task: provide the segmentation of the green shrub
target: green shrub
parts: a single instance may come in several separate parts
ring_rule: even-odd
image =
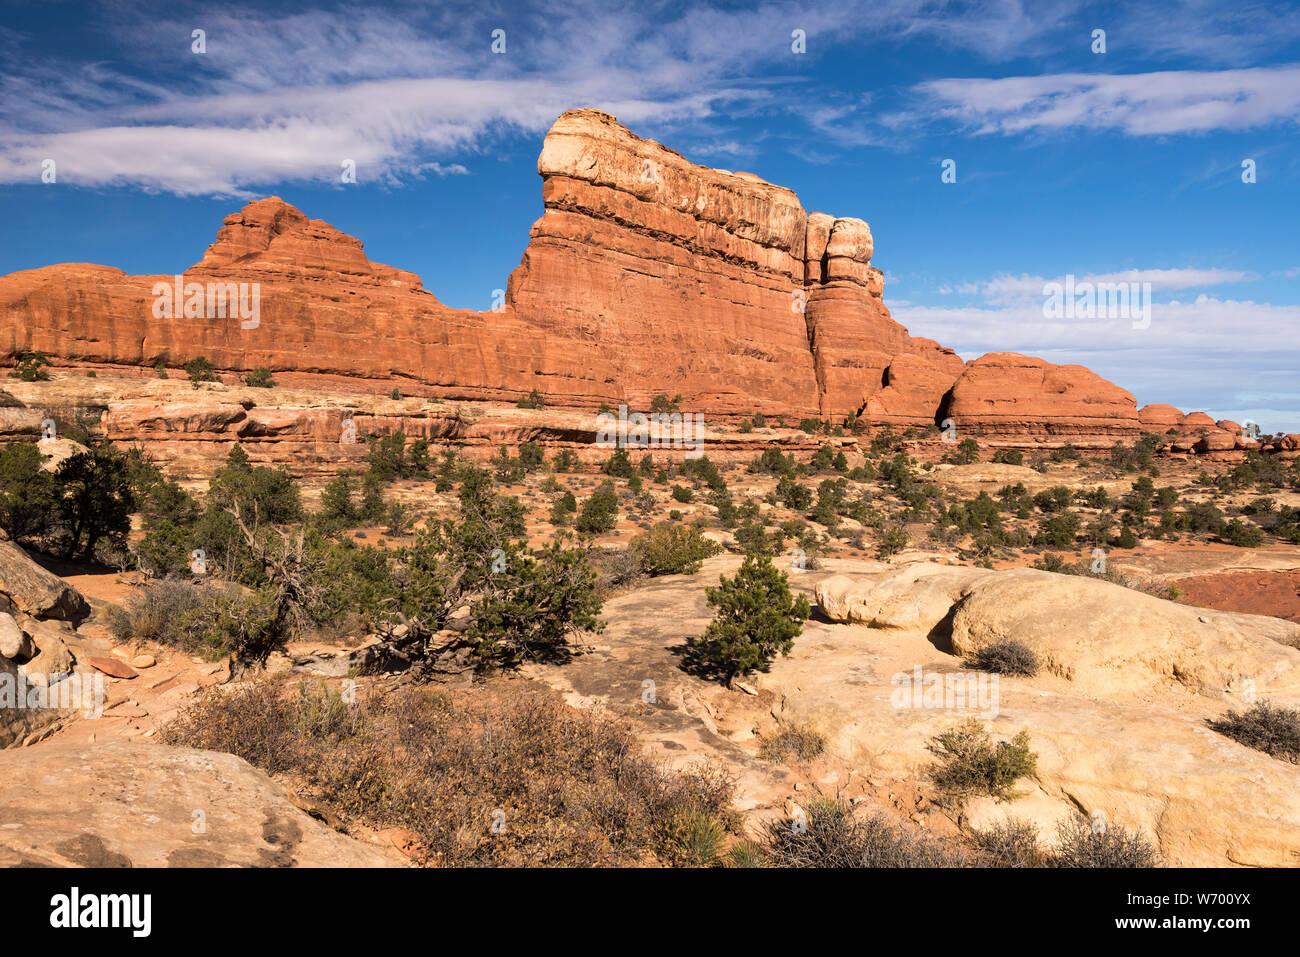
[[[618,501],[617,494],[612,483],[606,481],[601,484],[584,503],[576,524],[579,531],[588,534],[599,534],[613,530],[617,524],[618,514]]]
[[[1240,519],[1233,518],[1227,525],[1222,534],[1223,539],[1229,544],[1238,547],[1253,548],[1258,547],[1264,542],[1265,534],[1263,530],[1257,526],[1244,524]]]
[[[730,680],[739,675],[766,668],[778,653],[788,655],[810,610],[807,598],[791,594],[786,575],[775,568],[768,557],[749,554],[734,578],[721,577],[718,586],[706,589],[708,606],[717,610],[704,635],[689,640],[692,656],[699,665]]]
[[[91,560],[100,548],[107,546],[125,553],[130,526],[130,515],[137,505],[132,481],[130,460],[111,443],[95,441],[87,451],[75,453],[61,462],[55,471],[53,480],[57,493],[54,519],[53,542],[64,559]]]
[[[729,868],[760,868],[766,866],[766,854],[762,845],[755,841],[747,839],[742,839],[733,844],[727,851],[724,860],[725,866]]]
[[[345,471],[329,482],[322,491],[317,514],[318,520],[328,527],[345,527],[354,521],[357,515],[353,497],[355,490],[355,485],[350,472]]]
[[[727,486],[716,465],[705,456],[701,456],[697,459],[686,459],[681,466],[682,474],[696,479],[703,482],[710,490],[721,493],[726,491]]]
[[[517,403],[518,408],[539,410],[545,407],[545,400],[542,394],[538,390],[532,389],[528,396],[520,398]]]
[[[0,526],[13,540],[21,542],[39,542],[53,529],[58,489],[53,474],[40,468],[46,457],[36,444],[16,442],[0,448]]]
[[[626,449],[620,446],[601,467],[601,471],[607,475],[618,478],[630,478],[636,474],[636,468],[633,464]]]
[[[1029,750],[1029,734],[1022,730],[1009,742],[993,742],[988,731],[977,719],[971,718],[955,728],[941,733],[931,740],[928,749],[940,759],[932,769],[931,775],[942,796],[951,803],[960,807],[971,797],[989,795],[1002,802],[1015,798],[1013,787],[1018,778],[1034,773],[1037,756]]]
[[[1077,513],[1066,511],[1060,514],[1051,516],[1040,523],[1038,531],[1034,538],[1035,544],[1059,547],[1068,547],[1073,545],[1080,530],[1081,521]]]
[[[762,472],[779,476],[789,476],[794,474],[796,470],[796,464],[793,456],[786,457],[777,446],[770,446],[750,465],[749,470],[753,472]]]
[[[650,576],[698,573],[703,560],[722,551],[721,546],[702,535],[699,529],[693,526],[683,526],[668,522],[660,522],[649,529],[636,535],[630,542],[629,547],[639,559],[643,572]]]
[[[1056,486],[1037,493],[1033,498],[1035,506],[1041,511],[1047,513],[1062,512],[1073,504],[1074,493],[1068,488],[1063,486]]]
[[[709,867],[719,865],[726,834],[725,827],[717,815],[700,809],[690,808],[673,815],[665,824],[659,846],[660,854],[669,865],[691,867]]]
[[[902,527],[897,525],[891,525],[881,531],[877,544],[877,554],[880,559],[885,560],[903,550],[909,544],[909,537]]]
[[[9,374],[11,378],[18,378],[25,382],[48,381],[51,377],[47,369],[50,365],[48,356],[44,352],[36,351],[23,354],[14,371]]]
[[[976,439],[968,438],[961,441],[953,452],[944,458],[946,462],[958,465],[972,464],[978,461],[980,448]]]
[[[492,462],[494,469],[494,476],[497,481],[504,484],[514,484],[522,481],[526,474],[526,469],[522,461],[517,457],[511,456],[506,446],[502,444]]]
[[[790,475],[783,475],[778,481],[776,488],[776,494],[779,500],[787,507],[795,511],[804,512],[812,505],[813,495],[811,489],[799,482]]]
[[[1023,464],[1023,454],[1020,450],[1010,449],[998,449],[994,454],[992,459],[993,463],[1014,465],[1019,466]]]
[[[245,384],[251,387],[262,388],[270,388],[276,386],[277,382],[273,377],[271,371],[265,367],[257,367],[245,374],[244,379]]]
[[[676,484],[672,486],[671,495],[674,500],[683,503],[690,503],[694,499],[694,494],[692,489]]]
[[[539,443],[532,441],[526,441],[519,446],[518,457],[526,472],[531,473],[536,472],[545,467],[545,450]]]
[[[183,368],[196,390],[202,382],[216,381],[215,366],[204,356],[199,356],[186,362]]]

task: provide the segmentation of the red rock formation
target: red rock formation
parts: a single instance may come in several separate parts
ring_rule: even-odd
[[[227,217],[212,246],[185,274],[185,283],[258,283],[260,314],[255,326],[230,317],[178,317],[157,316],[155,286],[168,296],[174,276],[131,276],[110,267],[68,263],[0,277],[0,308],[11,321],[0,335],[0,354],[45,351],[63,363],[147,370],[160,363],[175,369],[201,354],[225,372],[270,367],[282,382],[318,382],[387,391],[397,379],[405,393],[455,398],[509,400],[538,388],[553,405],[581,408],[626,400],[643,407],[655,393],[683,394],[685,408],[715,416],[766,414],[840,417],[863,410],[874,421],[929,423],[962,361],[930,340],[912,339],[882,305],[882,274],[869,265],[874,245],[866,222],[806,213],[794,193],[750,175],[698,167],[660,144],[636,137],[606,114],[584,109],[563,114],[546,137],[539,162],[545,208],[498,311],[452,310],[423,289],[419,276],[367,260],[361,242],[271,196]]]
[[[952,419],[959,433],[978,434],[992,438],[1011,437],[1016,439],[1067,440],[1077,444],[1098,445],[1143,432],[1134,396],[1079,365],[1054,365],[1041,359],[1010,353],[991,353],[967,363],[944,406],[945,417]]]
[[[64,364],[145,373],[159,363],[174,369],[202,354],[224,373],[268,367],[283,384],[387,393],[396,381],[406,395],[508,402],[537,389],[553,407],[590,410],[602,402],[645,407],[654,394],[683,395],[682,409],[717,418],[783,415],[842,419],[856,413],[866,424],[931,424],[948,417],[962,430],[1015,440],[1105,442],[1161,427],[1216,427],[1163,405],[1138,410],[1131,395],[1085,369],[997,353],[967,365],[949,349],[910,334],[889,316],[868,223],[804,210],[795,193],[748,174],[700,167],[656,142],[636,137],[605,112],[579,110],[563,113],[546,136],[538,163],[544,208],[497,312],[447,308],[412,273],[369,261],[359,241],[273,197],[255,201],[225,219],[215,241],[184,278],[219,290],[257,287],[259,314],[255,323],[200,307],[186,318],[188,287],[168,313],[174,276],[131,276],[103,265],[63,264],[0,277],[0,358],[40,349]],[[268,438],[334,427],[240,411],[210,434],[261,429]],[[122,435],[142,431],[127,421],[114,420]],[[204,423],[187,423],[183,429],[208,435]],[[183,411],[168,410],[162,420],[183,421]]]
[[[1184,420],[1183,413],[1174,406],[1166,404],[1149,404],[1138,410],[1139,423],[1148,430],[1164,432],[1171,428],[1180,428]]]

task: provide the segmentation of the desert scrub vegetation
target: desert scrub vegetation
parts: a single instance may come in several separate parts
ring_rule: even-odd
[[[826,737],[811,724],[782,721],[774,733],[763,738],[760,744],[759,755],[767,761],[780,762],[792,755],[799,761],[810,761],[824,752],[826,745]]]
[[[721,552],[722,547],[712,540],[704,537],[698,528],[665,521],[656,524],[649,529],[638,534],[631,540],[629,547],[640,563],[641,571],[648,576],[683,574],[694,574],[699,571],[703,560]]]
[[[1048,859],[1049,866],[1065,868],[1151,868],[1159,865],[1159,858],[1155,848],[1140,832],[1131,831],[1118,824],[1095,826],[1088,818],[1078,815],[1061,822],[1057,829],[1057,847]]]
[[[725,835],[736,826],[729,808],[732,784],[720,770],[705,766],[672,772],[642,756],[637,738],[626,725],[609,716],[570,709],[552,693],[498,680],[479,684],[470,694],[408,683],[378,694],[359,688],[354,703],[345,702],[337,691],[265,676],[234,689],[207,692],[164,730],[169,744],[230,752],[295,786],[309,789],[347,825],[409,829],[419,836],[423,862],[447,866],[583,866],[669,864],[701,866],[721,863]]]
[[[987,829],[971,831],[971,838],[976,850],[976,860],[979,866],[998,868],[1034,868],[1047,866],[1047,855],[1041,845],[1037,827],[1031,822],[1009,819],[997,823]]]
[[[976,670],[999,674],[1032,677],[1038,673],[1040,666],[1039,658],[1034,651],[1022,641],[1012,638],[1003,638],[992,642],[982,647],[968,659],[969,666]]]
[[[999,801],[1009,801],[1018,796],[1013,789],[1017,780],[1035,772],[1037,755],[1029,749],[1029,733],[1022,730],[1010,741],[993,742],[990,734],[979,720],[971,718],[954,728],[941,733],[931,740],[927,748],[939,759],[929,773],[944,802],[959,809],[971,798],[988,795]]]
[[[1230,711],[1222,718],[1210,721],[1209,725],[1213,730],[1249,747],[1259,750],[1275,758],[1295,764],[1300,764],[1300,711],[1272,705],[1267,702],[1259,702],[1242,712]]]
[[[1176,586],[1163,583],[1154,579],[1132,575],[1121,571],[1112,563],[1108,562],[1104,565],[1086,560],[1067,562],[1063,556],[1046,551],[1032,566],[1037,569],[1062,574],[1096,578],[1158,598],[1177,601],[1181,594]]]
[[[913,831],[892,822],[880,813],[859,819],[850,805],[838,798],[820,796],[810,801],[803,814],[794,820],[769,821],[764,829],[764,859],[768,865],[778,867],[868,868],[954,867],[964,865],[964,856],[960,850],[926,834]]]
[[[806,597],[792,595],[786,574],[778,570],[767,556],[750,553],[733,578],[721,576],[718,586],[706,589],[708,605],[717,611],[703,635],[689,639],[689,656],[694,667],[730,682],[740,675],[767,668],[778,653],[788,655],[811,610]]]

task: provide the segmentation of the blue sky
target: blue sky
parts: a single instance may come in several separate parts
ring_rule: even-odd
[[[1147,401],[1258,422],[1267,430],[1300,431],[1300,135],[1300,5],[1251,2],[942,2],[638,4],[632,10],[608,3],[328,4],[54,3],[0,5],[0,211],[0,274],[66,260],[105,263],[136,273],[175,273],[198,261],[225,216],[253,197],[273,194],[363,240],[371,259],[419,273],[428,289],[450,305],[484,309],[519,259],[542,205],[535,161],[548,124],[564,109],[592,105],[705,165],[748,171],[795,190],[806,208],[869,221],[892,313],[916,335],[931,336],[967,357],[1006,349],[1087,365]],[[1044,319],[1042,284],[1070,274],[1151,281],[1154,303],[1150,328],[1136,330],[1128,320]],[[339,183],[344,158],[357,162],[357,184]],[[56,161],[57,182],[41,183],[42,159]],[[942,163],[956,161],[957,182],[941,183]],[[192,52],[195,29],[204,30],[206,53]],[[1246,159],[1254,160],[1256,182],[1241,181]],[[505,31],[505,53],[491,52],[497,29]],[[1093,53],[1096,30],[1105,30],[1105,53]],[[806,36],[806,52],[792,50],[796,29]]]

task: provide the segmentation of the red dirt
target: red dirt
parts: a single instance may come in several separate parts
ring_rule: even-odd
[[[1255,571],[1199,576],[1177,580],[1176,585],[1186,603],[1218,610],[1268,615],[1300,623],[1300,568],[1285,571],[1271,572]]]

